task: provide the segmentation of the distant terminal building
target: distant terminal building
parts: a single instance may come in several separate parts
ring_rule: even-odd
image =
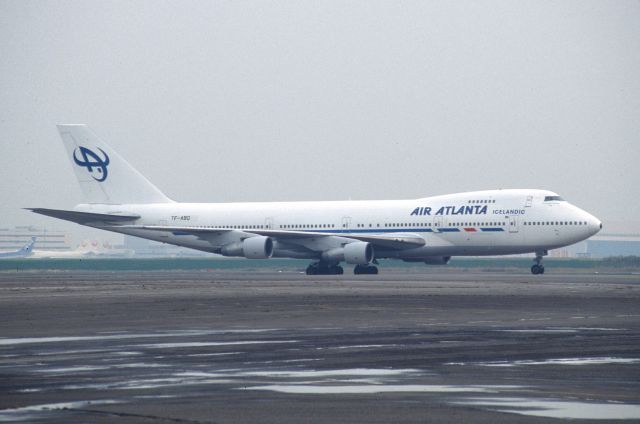
[[[587,256],[592,257],[625,256],[640,256],[640,240],[589,240],[587,243]]]
[[[571,256],[590,258],[600,258],[614,256],[640,256],[640,222],[604,222],[603,230],[595,236],[589,239],[568,248]]]
[[[11,251],[21,249],[33,236],[37,238],[35,248],[39,250],[56,251],[67,251],[71,249],[72,245],[72,239],[70,233],[63,231],[53,231],[38,227],[32,226],[17,226],[12,228],[0,228],[0,251]]]

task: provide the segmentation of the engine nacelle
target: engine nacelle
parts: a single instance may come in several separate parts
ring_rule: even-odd
[[[424,260],[424,263],[428,265],[447,265],[451,258],[451,256],[435,256],[433,257],[429,257]]]
[[[272,239],[265,236],[257,236],[253,237],[247,238],[240,242],[231,243],[221,247],[221,254],[225,256],[239,256],[251,259],[266,259],[272,257],[274,248]]]
[[[370,243],[366,242],[353,242],[345,245],[343,249],[344,253],[344,259],[348,264],[366,265],[372,262],[374,258],[374,254],[373,247]]]

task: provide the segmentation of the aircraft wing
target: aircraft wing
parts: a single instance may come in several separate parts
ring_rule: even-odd
[[[253,233],[261,235],[268,236],[290,242],[299,239],[318,238],[331,236],[347,238],[371,243],[372,245],[399,250],[420,247],[425,245],[425,239],[416,234],[408,233],[380,234],[337,233],[311,232],[292,231],[270,230],[249,230]]]
[[[148,226],[122,225],[124,226],[116,226],[120,228],[149,230],[171,232],[176,235],[193,235],[205,240],[209,240],[211,236],[219,236],[229,232],[234,232],[267,236],[280,241],[290,243],[296,243],[296,241],[306,241],[328,237],[338,237],[361,241],[368,242],[375,246],[401,250],[422,247],[425,243],[425,239],[416,234],[408,233],[380,234],[369,234],[365,235],[356,233],[330,233],[306,231],[291,231],[260,229],[232,229],[174,226]]]
[[[109,224],[120,223],[130,221],[134,221],[141,217],[138,215],[107,214],[84,212],[52,209],[40,208],[26,208],[26,209],[36,213],[73,222],[83,225],[100,224]]]

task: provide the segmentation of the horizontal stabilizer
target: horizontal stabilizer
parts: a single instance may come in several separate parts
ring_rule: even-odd
[[[115,224],[133,221],[141,217],[137,215],[105,214],[54,209],[36,208],[26,208],[26,209],[36,213],[73,222],[84,225],[95,223],[108,224]]]

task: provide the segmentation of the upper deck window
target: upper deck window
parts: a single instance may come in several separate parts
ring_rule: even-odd
[[[564,201],[564,199],[560,196],[545,196],[544,200],[545,202],[550,201]]]

